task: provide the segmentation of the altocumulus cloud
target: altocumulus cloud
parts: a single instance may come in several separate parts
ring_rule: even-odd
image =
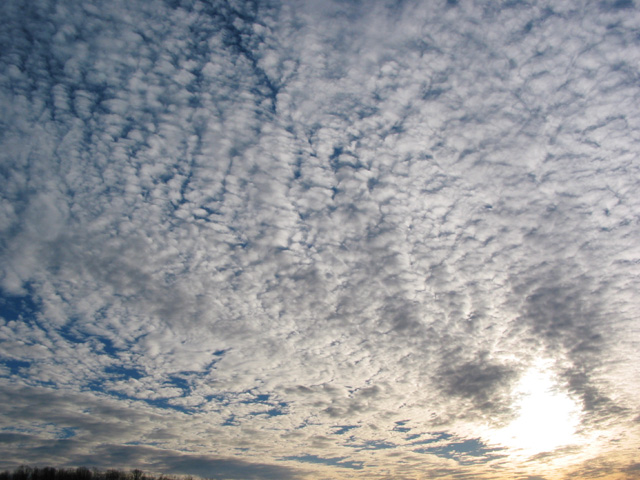
[[[134,467],[215,478],[546,478],[633,475],[639,439],[638,279],[640,272],[640,109],[640,15],[633,1],[502,2],[444,1],[422,2],[200,1],[6,1],[0,7],[0,101],[2,109],[0,165],[0,415],[1,468],[30,463]],[[571,413],[570,436],[562,443],[519,444],[529,393]]]

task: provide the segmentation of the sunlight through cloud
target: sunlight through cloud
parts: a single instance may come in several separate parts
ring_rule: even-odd
[[[516,418],[504,428],[492,432],[489,436],[490,441],[507,447],[514,450],[520,455],[529,456],[548,451],[582,441],[575,433],[580,421],[580,409],[574,400],[561,388],[552,370],[550,361],[538,360],[524,374],[514,389]]]

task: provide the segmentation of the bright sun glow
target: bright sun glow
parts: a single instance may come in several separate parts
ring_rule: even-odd
[[[527,371],[520,381],[514,392],[518,399],[516,406],[519,413],[516,419],[506,427],[495,431],[490,434],[491,441],[513,449],[527,456],[556,449],[560,447],[574,443],[577,439],[575,431],[579,421],[579,409],[575,402],[565,393],[560,391],[554,383],[553,376],[547,363],[539,361]]]

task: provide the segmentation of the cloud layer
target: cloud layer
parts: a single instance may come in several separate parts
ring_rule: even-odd
[[[612,472],[634,475],[633,456],[639,444],[638,324],[640,128],[638,77],[640,17],[633,2],[422,2],[192,1],[101,2],[8,1],[0,6],[0,100],[2,108],[0,167],[1,321],[0,325],[1,467],[35,463],[136,467],[216,478],[480,478],[575,475],[594,479]],[[492,434],[519,418],[523,379],[535,370],[576,406],[580,420],[570,444],[548,451],[526,452],[516,444],[497,444]]]

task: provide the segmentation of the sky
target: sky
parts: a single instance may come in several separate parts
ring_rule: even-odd
[[[31,465],[137,468],[156,473],[193,475],[219,480],[640,479],[640,51],[640,6],[631,0],[355,1],[269,0],[5,0],[0,3],[0,367],[0,470]]]

